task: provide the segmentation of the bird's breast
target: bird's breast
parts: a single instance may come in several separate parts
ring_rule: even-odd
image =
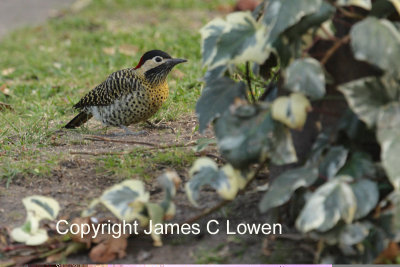
[[[151,95],[150,98],[151,98],[154,105],[157,106],[161,107],[161,106],[165,100],[166,101],[169,95],[169,89],[168,84],[166,81],[162,83],[151,89],[153,91],[149,94]]]

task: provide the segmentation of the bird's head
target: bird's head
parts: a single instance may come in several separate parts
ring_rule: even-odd
[[[146,79],[147,80],[153,83],[157,83],[165,81],[168,74],[176,64],[182,63],[188,61],[184,59],[173,58],[168,54],[160,50],[152,50],[145,53],[141,58],[138,64],[135,68],[139,73],[143,74]]]

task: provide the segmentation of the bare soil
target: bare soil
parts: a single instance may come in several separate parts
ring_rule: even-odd
[[[298,249],[296,243],[291,240],[281,239],[277,236],[271,235],[227,235],[226,220],[230,221],[231,229],[235,229],[239,223],[247,223],[251,224],[276,222],[276,218],[269,214],[260,214],[257,205],[263,192],[258,191],[258,186],[265,184],[268,180],[268,174],[265,170],[259,175],[246,192],[218,211],[199,220],[201,235],[169,235],[163,236],[164,246],[159,248],[153,247],[151,236],[132,236],[129,240],[126,258],[116,260],[112,263],[277,263],[289,263],[312,262],[313,245],[302,244],[306,249]],[[129,151],[140,145],[103,141],[96,141],[84,140],[87,135],[72,131],[63,130],[54,134],[54,146],[40,153],[69,153],[49,175],[44,177],[30,177],[20,176],[14,179],[8,188],[0,186],[0,225],[10,227],[24,223],[25,213],[21,200],[27,196],[37,194],[51,196],[58,200],[61,206],[61,213],[59,218],[71,219],[79,216],[80,212],[89,204],[91,200],[99,196],[107,188],[119,182],[124,179],[114,174],[99,172],[96,157],[103,153]],[[173,122],[166,123],[181,134],[177,135],[168,130],[146,129],[149,135],[137,136],[120,136],[116,137],[100,136],[102,138],[113,139],[123,141],[135,141],[155,143],[159,145],[188,144],[202,137],[194,130],[197,122],[194,116],[188,116]],[[188,178],[187,171],[190,166],[185,169],[177,170],[183,182],[174,201],[177,207],[176,217],[171,222],[181,223],[201,213],[204,209],[212,207],[221,201],[215,192],[206,188],[203,190],[200,209],[192,207],[188,201],[182,186]],[[153,199],[161,198],[162,193],[154,178],[145,182],[147,188],[151,193]],[[209,234],[205,229],[207,222],[213,218],[219,221],[221,226],[219,234],[213,235]],[[87,251],[77,255],[73,255],[68,258],[68,263],[91,263]],[[201,153],[214,155],[219,159],[217,148],[211,146]],[[173,166],[161,166],[151,175],[155,178],[167,168],[173,168]],[[123,131],[112,127],[107,131],[107,135],[119,134]],[[133,131],[143,130],[143,125],[134,125],[129,128]],[[90,122],[88,128],[100,128],[98,122]],[[288,234],[291,230],[283,224],[283,234]],[[212,137],[212,132],[208,130],[205,136]],[[148,146],[143,146],[151,149],[155,149]],[[193,149],[190,146],[184,149]]]

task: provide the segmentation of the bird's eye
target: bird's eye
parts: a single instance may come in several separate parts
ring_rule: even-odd
[[[153,58],[154,61],[158,63],[162,62],[162,58],[163,57],[157,56]]]

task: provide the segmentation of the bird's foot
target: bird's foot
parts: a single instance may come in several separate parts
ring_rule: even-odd
[[[145,122],[149,125],[146,127],[154,129],[170,129],[172,133],[175,133],[175,129],[173,127],[163,124],[157,123],[159,124],[155,124],[149,121],[147,121]]]

